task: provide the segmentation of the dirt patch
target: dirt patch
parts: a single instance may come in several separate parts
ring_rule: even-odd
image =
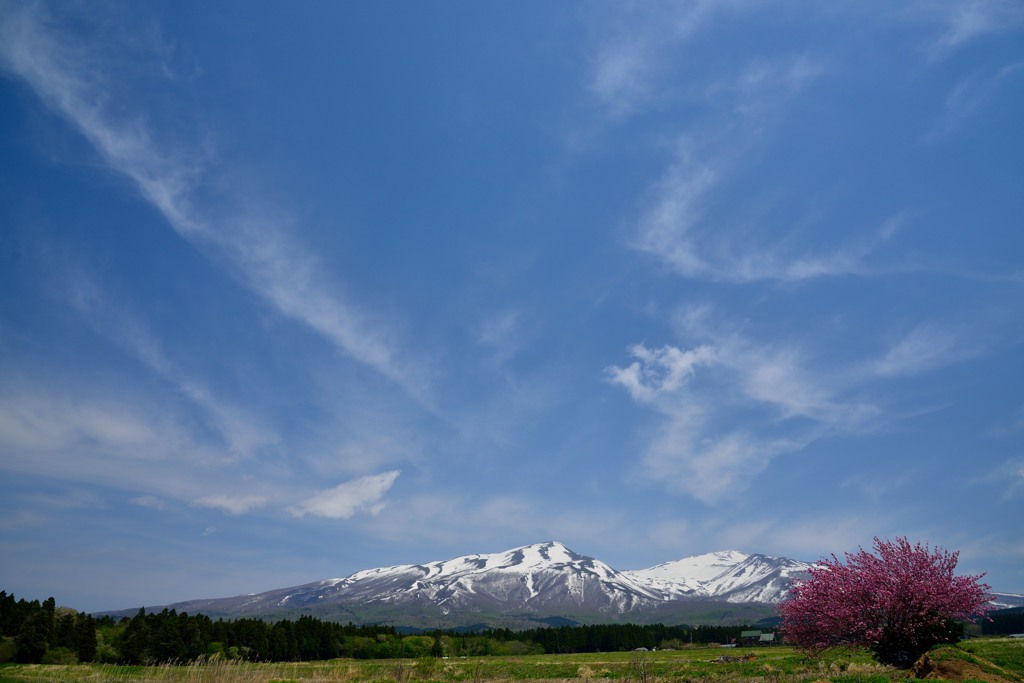
[[[1011,676],[1003,676],[987,670],[977,663],[957,658],[944,658],[937,661],[932,659],[928,655],[924,655],[913,665],[912,672],[916,678],[939,679],[950,681],[984,681],[988,683],[1014,683],[1017,679]],[[995,668],[994,664],[989,666]]]

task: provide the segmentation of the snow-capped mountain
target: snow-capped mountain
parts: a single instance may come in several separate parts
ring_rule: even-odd
[[[344,579],[332,579],[319,589],[320,596],[336,595],[363,603],[428,603],[438,606],[444,612],[460,607],[491,605],[511,610],[560,604],[591,607],[621,612],[662,599],[661,594],[596,559],[579,555],[556,541],[513,549],[500,553],[471,555],[420,565],[405,565],[360,571]],[[301,597],[294,595],[286,597],[283,603]]]
[[[1006,593],[992,592],[993,599],[988,603],[995,609],[1009,609],[1013,608],[1024,607],[1024,594],[1012,593]]]
[[[792,580],[807,577],[808,563],[758,554],[747,554],[734,550],[703,554],[661,564],[648,569],[623,572],[628,576],[660,593],[664,599],[673,600],[694,597],[714,598],[731,602],[749,602],[776,603],[784,599]]]
[[[190,601],[167,606],[181,611],[199,612],[212,616],[267,616],[308,613],[336,619],[400,623],[435,623],[451,626],[486,623],[490,625],[508,623],[509,619],[552,617],[590,621],[624,619],[642,621],[648,616],[676,614],[687,605],[766,603],[782,600],[790,582],[809,566],[795,560],[727,551],[689,557],[637,571],[619,571],[598,560],[578,554],[558,542],[547,542],[490,554],[476,554],[422,564],[401,565],[363,570],[344,578],[327,579],[295,587],[230,598]]]

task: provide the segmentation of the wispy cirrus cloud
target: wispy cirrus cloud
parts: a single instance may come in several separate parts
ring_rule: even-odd
[[[9,381],[0,385],[0,452],[4,469],[86,484],[95,484],[131,492],[134,505],[164,511],[177,502],[239,516],[259,510],[301,517],[308,515],[346,520],[358,513],[374,514],[382,508],[384,496],[400,473],[396,470],[358,478],[310,495],[303,491],[304,485],[287,471],[278,471],[275,479],[264,477],[261,463],[246,465],[255,471],[241,474],[241,487],[252,492],[225,491],[225,482],[238,475],[237,463],[225,458],[222,450],[197,437],[193,428],[144,398],[97,387],[71,387],[65,382],[58,391],[40,386],[28,388]]]
[[[937,13],[943,28],[942,32],[928,47],[929,54],[933,60],[941,59],[965,44],[987,34],[1011,30],[1024,24],[1024,8],[1014,0],[970,0],[961,2],[929,3],[919,7],[929,14]]]
[[[639,360],[625,367],[611,367],[606,370],[609,382],[625,387],[635,401],[651,405],[662,417],[662,423],[648,445],[643,460],[645,474],[652,480],[662,482],[669,490],[689,495],[706,503],[714,503],[745,487],[772,458],[790,447],[780,442],[771,444],[747,430],[730,428],[717,429],[718,413],[725,408],[711,392],[694,389],[686,385],[698,366],[718,359],[718,350],[707,345],[686,351],[670,345],[652,352],[638,344],[630,353]],[[729,374],[716,365],[714,376],[708,383],[718,384]]]
[[[204,382],[181,370],[167,355],[160,342],[140,317],[133,314],[128,304],[122,301],[115,302],[96,280],[72,268],[70,273],[58,277],[67,283],[67,297],[71,305],[95,332],[125,349],[157,375],[172,386],[201,412],[203,422],[211,427],[223,440],[229,458],[240,459],[250,457],[258,450],[277,443],[280,437],[264,423],[247,414],[243,408],[219,396]]]
[[[866,276],[876,272],[869,259],[890,237],[885,224],[828,246],[801,246],[795,225],[790,234],[763,225],[755,201],[736,202],[736,196],[750,191],[742,185],[752,163],[768,153],[777,132],[788,123],[788,114],[813,98],[815,86],[839,75],[831,60],[812,47],[719,64],[712,72],[691,68],[687,59],[688,42],[713,35],[721,15],[750,21],[764,6],[760,3],[691,3],[674,6],[655,5],[627,8],[600,33],[590,89],[598,94],[614,117],[667,109],[678,111],[676,131],[663,130],[657,141],[671,157],[663,172],[651,182],[634,215],[626,220],[629,246],[652,257],[682,277],[719,283],[798,282],[837,276]],[[792,224],[800,221],[789,216],[780,219]]]
[[[918,374],[965,359],[980,353],[981,348],[968,346],[962,336],[952,329],[934,324],[920,324],[901,336],[878,358],[869,365],[871,372],[883,377],[908,376]]]
[[[715,411],[704,410],[695,405],[696,401],[688,401],[665,413],[665,420],[657,434],[651,441],[644,456],[645,475],[652,481],[661,482],[669,491],[688,495],[706,504],[715,504],[741,495],[775,458],[801,450],[814,439],[806,433],[777,438],[748,428],[717,429],[716,422],[722,417]]]
[[[0,389],[0,443],[7,445],[11,460],[37,461],[38,466],[44,466],[40,454],[77,448],[88,450],[98,447],[112,458],[152,460],[162,459],[179,441],[170,437],[177,432],[166,420],[157,422],[143,409],[120,401],[91,396],[86,400],[80,400],[64,391],[59,396],[43,388],[6,385]],[[159,448],[152,448],[159,443],[164,444]]]
[[[219,509],[234,515],[240,515],[265,506],[271,501],[267,497],[260,495],[245,495],[214,494],[200,497],[191,502],[194,506]]]
[[[1004,501],[1011,500],[1024,493],[1024,456],[1012,457],[999,463],[989,471],[982,473],[974,479],[972,483],[992,490],[1001,492]]]
[[[675,160],[652,186],[635,222],[630,246],[662,262],[677,275],[692,279],[741,284],[766,281],[793,282],[848,275],[864,276],[875,272],[867,259],[894,235],[902,218],[898,216],[886,220],[871,234],[853,239],[830,250],[797,249],[780,239],[774,244],[757,244],[734,233],[716,217],[715,207],[730,190],[728,186],[737,149],[727,149],[717,154],[685,135],[677,143]]]
[[[681,317],[685,337],[701,337],[707,342],[689,350],[667,345],[653,353],[640,345],[641,354],[631,350],[635,363],[606,370],[609,380],[626,388],[634,400],[650,406],[661,416],[661,424],[649,441],[643,459],[646,475],[670,489],[712,505],[741,493],[776,458],[797,452],[828,436],[864,434],[878,429],[885,419],[881,406],[856,398],[850,374],[839,368],[830,368],[796,344],[782,341],[756,342],[735,330],[722,331],[707,322],[707,310]]]
[[[741,493],[774,459],[798,452],[826,438],[849,438],[877,434],[905,416],[888,408],[876,390],[867,390],[878,382],[895,383],[905,378],[937,371],[981,354],[986,350],[972,345],[953,328],[936,323],[922,324],[895,338],[874,359],[836,359],[808,340],[809,348],[790,340],[757,341],[746,333],[710,322],[707,307],[680,315],[677,322],[681,336],[702,339],[704,343],[689,350],[670,345],[652,351],[641,344],[629,350],[635,362],[606,369],[607,380],[626,389],[635,401],[651,407],[662,419],[648,443],[642,460],[648,478],[711,505]]]
[[[714,105],[715,116],[697,119],[684,131],[676,134],[670,148],[671,161],[659,178],[651,183],[630,228],[629,246],[652,256],[682,277],[718,282],[743,283],[766,281],[795,282],[825,277],[869,274],[872,270],[866,259],[893,234],[889,220],[868,238],[859,237],[831,249],[800,249],[777,237],[776,243],[758,244],[738,229],[736,216],[723,217],[721,206],[731,194],[736,176],[758,153],[798,96],[829,72],[825,65],[808,52],[796,55],[741,64],[732,78],[718,78],[701,89],[700,97]]]
[[[306,326],[352,358],[401,386],[415,399],[425,404],[430,402],[424,377],[403,360],[381,321],[372,318],[343,295],[337,282],[325,272],[313,253],[302,245],[289,229],[287,216],[278,207],[251,206],[254,197],[228,188],[211,202],[206,193],[217,184],[216,170],[202,145],[192,146],[162,142],[143,110],[132,111],[132,103],[120,100],[109,85],[120,65],[108,61],[100,49],[60,30],[48,17],[43,6],[30,3],[7,9],[0,25],[0,65],[26,83],[43,103],[76,129],[110,168],[124,175],[181,237],[227,261],[234,276],[280,314]]]
[[[931,144],[939,143],[969,126],[972,120],[981,116],[984,111],[994,106],[1002,90],[1008,89],[1015,80],[1019,80],[1024,72],[1024,62],[1014,62],[994,71],[976,71],[960,79],[949,92],[939,115],[924,137],[925,142]]]
[[[692,0],[682,3],[618,3],[609,14],[603,15],[603,24],[597,28],[597,37],[588,84],[590,90],[603,104],[614,119],[626,118],[676,94],[667,83],[668,65],[679,58],[678,51],[690,37],[714,21],[715,15],[749,8],[752,3],[740,3],[727,0]]]
[[[784,57],[773,60],[760,60],[745,64],[734,80],[716,81],[705,91],[708,97],[721,98],[725,96],[731,98],[733,111],[749,122],[764,116],[771,118],[774,111],[827,73],[825,65],[808,54],[801,54],[791,57]]]
[[[0,384],[0,452],[4,469],[86,484],[115,488],[130,492],[139,504],[150,507],[165,505],[164,501],[189,501],[198,496],[213,494],[219,485],[210,472],[223,473],[224,460],[222,452],[196,437],[192,426],[145,396],[119,387],[99,386],[62,379],[56,382],[42,371],[28,373],[23,369],[17,377],[9,377]]]

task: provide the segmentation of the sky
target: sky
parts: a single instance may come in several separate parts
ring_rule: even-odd
[[[554,540],[623,571],[726,548],[811,561],[901,536],[959,552],[961,573],[982,573],[995,591],[1024,592],[1024,2],[1018,0],[562,2],[43,2],[0,0],[0,589],[93,612],[263,591],[395,564],[424,562]]]

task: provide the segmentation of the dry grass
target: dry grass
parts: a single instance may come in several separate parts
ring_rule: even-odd
[[[459,659],[381,660],[336,660],[327,662],[258,664],[218,659],[188,664],[133,667],[106,665],[7,665],[0,667],[0,682],[107,683],[416,683],[810,683],[817,680],[833,683],[886,683],[906,680],[909,672],[874,663],[864,651],[837,651],[812,661],[787,646],[758,649],[731,649],[724,658],[722,649],[699,649],[642,653],[608,653],[573,655],[534,655]],[[977,640],[970,648],[983,658],[988,649],[1002,654],[1004,668],[1017,670],[1017,644],[1003,645],[997,639],[986,643]]]
[[[184,665],[167,664],[148,667],[136,667],[109,665],[25,665],[0,669],[0,683],[11,681],[43,681],[55,683],[86,683],[91,682],[118,683],[288,683],[293,681],[307,683],[346,683],[362,679],[355,667],[347,666],[343,663],[285,663],[263,664],[234,661],[215,660],[197,662]],[[394,678],[381,678],[392,683]]]

